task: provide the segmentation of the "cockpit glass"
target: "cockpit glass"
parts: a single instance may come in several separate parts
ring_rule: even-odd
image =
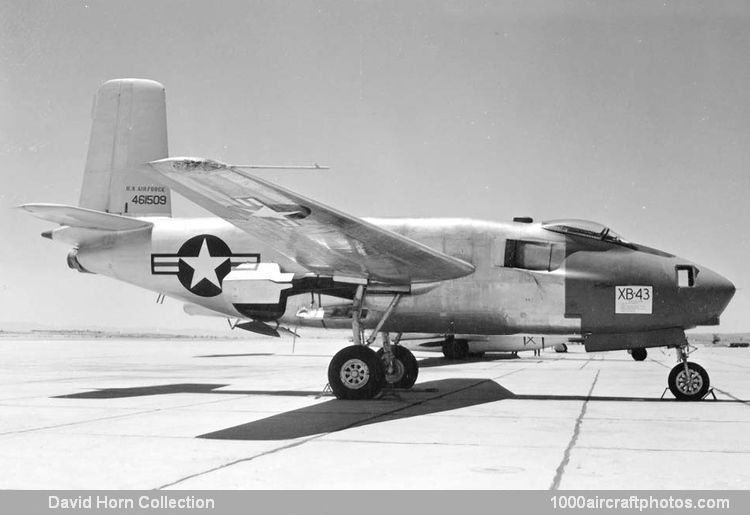
[[[623,242],[622,238],[618,234],[602,224],[592,221],[573,219],[575,220],[555,220],[547,221],[542,223],[542,228],[555,232],[590,238],[600,240],[614,242]]]

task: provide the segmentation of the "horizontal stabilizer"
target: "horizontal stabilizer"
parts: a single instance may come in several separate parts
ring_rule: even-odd
[[[114,231],[134,230],[151,226],[150,222],[79,207],[55,204],[26,204],[18,207],[30,213],[38,218],[63,225],[81,228]]]

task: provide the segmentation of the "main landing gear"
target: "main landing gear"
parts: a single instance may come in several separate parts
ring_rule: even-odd
[[[647,350],[644,348],[634,348],[630,350],[630,353],[632,357],[635,361],[644,361],[647,357]]]
[[[371,399],[378,395],[386,385],[396,388],[411,388],[416,381],[418,374],[418,363],[411,352],[398,344],[399,335],[395,343],[391,343],[388,333],[383,333],[383,347],[376,352],[370,346],[399,302],[401,294],[396,294],[369,337],[364,341],[361,320],[361,313],[364,302],[365,290],[364,286],[359,286],[355,295],[352,324],[354,345],[346,347],[335,354],[328,367],[328,382],[337,399],[360,400]]]
[[[668,377],[668,385],[670,390],[677,400],[684,401],[691,401],[700,400],[708,393],[710,385],[709,376],[703,367],[687,360],[689,353],[687,343],[676,348],[678,358],[681,362],[672,369]]]

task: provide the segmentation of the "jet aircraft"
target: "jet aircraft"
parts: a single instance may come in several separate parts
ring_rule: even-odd
[[[679,362],[668,375],[668,386],[678,400],[700,400],[709,390],[709,376],[701,366],[688,360],[689,349],[684,330],[698,326],[715,325],[736,290],[731,282],[708,268],[672,254],[626,240],[602,224],[579,220],[555,220],[538,223],[524,216],[505,223],[462,219],[362,219],[339,211],[258,177],[259,166],[230,165],[212,159],[168,156],[165,89],[160,83],[141,79],[119,79],[104,83],[97,92],[79,205],[27,204],[21,207],[35,216],[60,225],[42,235],[70,246],[67,265],[81,272],[101,274],[186,302],[195,309],[243,320],[237,326],[264,334],[277,334],[281,324],[351,327],[353,344],[335,353],[328,368],[328,382],[338,399],[372,399],[387,385],[409,389],[417,380],[418,364],[412,353],[398,342],[402,334],[427,333],[442,335],[444,352],[455,357],[468,353],[468,340],[507,335],[579,335],[588,351],[630,350],[637,360],[651,347],[674,347]],[[217,215],[213,218],[176,218],[171,213],[172,190]],[[383,348],[371,349],[380,334]]]

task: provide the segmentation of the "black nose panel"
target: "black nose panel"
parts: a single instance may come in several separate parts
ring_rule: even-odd
[[[734,294],[736,288],[730,281],[713,271],[665,253],[647,252],[620,246],[603,244],[596,248],[579,249],[567,253],[565,261],[565,317],[580,318],[582,332],[606,332],[617,333],[645,331],[666,328],[688,328],[709,323],[715,324]],[[689,281],[681,281],[679,271],[688,269],[693,271]]]

